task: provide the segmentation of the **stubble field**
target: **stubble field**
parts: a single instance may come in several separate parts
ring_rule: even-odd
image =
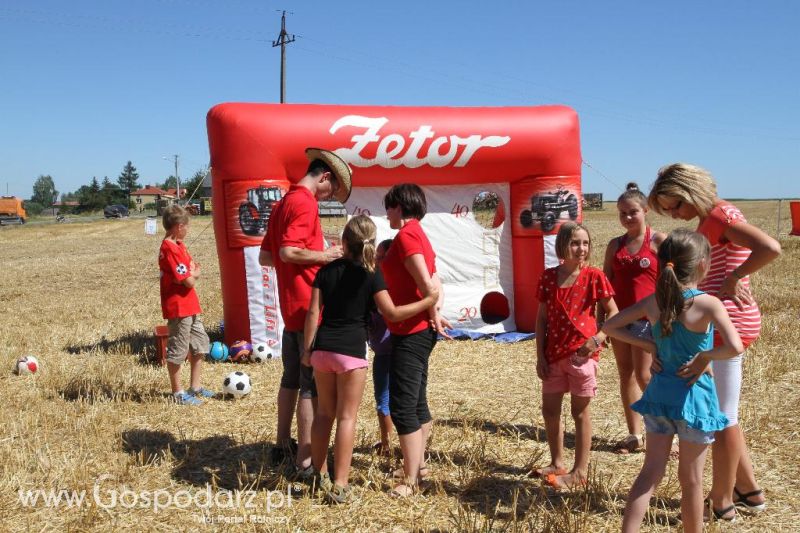
[[[282,478],[279,466],[270,464],[270,451],[275,439],[276,399],[281,363],[259,365],[205,364],[204,385],[219,391],[223,376],[236,368],[247,371],[254,382],[254,392],[241,401],[210,400],[197,409],[171,403],[166,370],[153,363],[152,329],[161,323],[156,258],[161,236],[145,236],[141,219],[0,228],[0,313],[0,423],[0,531],[218,530],[505,531],[618,531],[626,495],[644,455],[620,456],[612,452],[613,443],[626,434],[620,403],[613,355],[608,349],[601,358],[599,393],[591,408],[594,430],[590,486],[572,494],[553,494],[525,475],[529,468],[549,459],[540,410],[540,384],[535,374],[533,341],[509,345],[485,341],[439,342],[432,356],[428,394],[435,422],[430,451],[432,478],[424,495],[401,501],[388,498],[386,474],[394,465],[370,452],[377,435],[370,380],[362,403],[351,481],[357,489],[357,501],[346,507],[328,507]],[[798,349],[800,342],[800,239],[788,236],[784,205],[783,256],[753,278],[754,291],[765,315],[762,338],[746,353],[741,420],[760,481],[770,502],[768,512],[718,529],[742,531],[796,531],[800,520],[800,408]],[[206,325],[214,339],[222,316],[218,260],[209,217],[193,220],[187,242],[203,273],[198,287]],[[643,531],[679,530],[679,487],[673,462],[656,496]],[[600,263],[607,240],[621,232],[612,203],[603,211],[584,213],[595,243],[593,262]],[[737,202],[751,222],[775,235],[777,202]],[[9,372],[17,356],[34,353],[42,363],[38,375],[18,377]],[[651,224],[660,231],[675,228],[679,223],[651,214]],[[568,451],[570,455],[572,423],[565,403]],[[52,494],[63,499],[44,502]]]

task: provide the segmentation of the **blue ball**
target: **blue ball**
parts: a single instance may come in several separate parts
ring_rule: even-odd
[[[217,341],[212,343],[209,353],[210,358],[215,361],[224,361],[228,359],[229,351],[228,347],[224,343]]]

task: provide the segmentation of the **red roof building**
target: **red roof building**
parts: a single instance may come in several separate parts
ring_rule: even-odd
[[[144,188],[131,192],[130,196],[136,207],[137,211],[142,212],[147,204],[158,204],[159,201],[163,199],[175,199],[175,191],[173,188],[171,193],[155,186],[146,185]]]

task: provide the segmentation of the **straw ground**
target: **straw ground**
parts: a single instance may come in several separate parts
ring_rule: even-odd
[[[585,490],[565,495],[552,494],[524,475],[530,466],[547,461],[532,341],[508,346],[489,342],[441,342],[432,356],[429,396],[435,420],[430,459],[433,480],[424,495],[400,502],[387,497],[389,462],[370,452],[377,437],[369,383],[360,413],[352,479],[358,499],[348,507],[330,508],[286,480],[269,458],[274,438],[279,364],[249,365],[209,364],[204,367],[204,385],[218,390],[224,375],[239,367],[251,375],[255,391],[242,401],[211,400],[198,409],[170,403],[166,370],[153,364],[152,329],[160,320],[156,258],[160,237],[144,236],[141,219],[1,228],[0,241],[3,251],[0,291],[0,367],[10,370],[16,357],[31,352],[43,364],[37,376],[20,377],[1,372],[0,495],[0,531],[63,530],[77,531],[206,529],[232,530],[487,531],[613,531],[619,528],[624,499],[643,457],[612,454],[613,443],[625,434],[611,352],[602,357],[599,396],[592,406],[594,429],[591,482]],[[769,497],[769,511],[723,529],[758,531],[796,531],[798,522],[800,396],[797,347],[800,343],[799,240],[783,235],[784,256],[753,279],[765,316],[763,337],[747,352],[742,417],[760,481]],[[198,290],[212,337],[222,316],[218,262],[209,218],[194,219],[187,242],[204,272]],[[646,519],[645,531],[678,530],[679,488],[673,463]],[[600,261],[605,243],[620,231],[612,204],[605,211],[585,213],[596,244],[594,262]],[[775,202],[741,202],[748,218],[774,233]],[[19,499],[40,490],[62,496],[60,503]],[[678,224],[653,216],[653,226],[667,231]],[[72,492],[86,491],[83,503],[65,501]],[[570,447],[572,422],[564,417]]]

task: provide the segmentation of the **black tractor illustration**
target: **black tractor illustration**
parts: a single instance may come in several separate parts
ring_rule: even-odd
[[[247,190],[247,201],[240,204],[239,209],[239,223],[243,233],[249,236],[264,236],[268,221],[274,204],[282,198],[282,193],[280,188],[276,187],[270,187],[260,186],[257,188]]]
[[[567,211],[568,215],[571,220],[577,219],[578,215],[578,200],[575,194],[560,186],[557,191],[536,195],[531,198],[531,210],[525,209],[520,214],[520,222],[523,227],[528,228],[532,227],[535,222],[539,222],[543,232],[549,232],[554,228],[563,211]]]

